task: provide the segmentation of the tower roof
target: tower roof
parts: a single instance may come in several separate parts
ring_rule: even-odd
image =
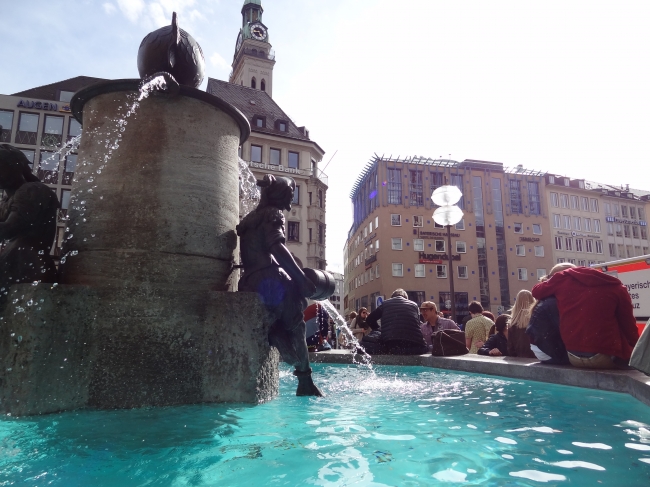
[[[261,5],[261,0],[245,0],[244,2],[244,6],[248,4],[253,4],[262,6]]]

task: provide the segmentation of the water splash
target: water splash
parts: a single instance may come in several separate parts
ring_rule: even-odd
[[[321,301],[318,301],[327,311],[330,316],[333,320],[337,329],[342,333],[345,333],[348,343],[352,343],[352,348],[351,350],[353,363],[365,366],[370,370],[373,370],[371,355],[366,352],[364,347],[359,342],[343,318],[338,312],[332,303],[326,299]],[[357,362],[357,354],[360,358],[360,362]]]
[[[239,187],[240,209],[240,219],[242,219],[252,211],[255,209],[261,197],[261,193],[257,185],[257,180],[249,168],[248,164],[243,159],[239,158]]]

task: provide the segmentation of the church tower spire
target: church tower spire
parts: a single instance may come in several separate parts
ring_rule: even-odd
[[[272,97],[272,75],[275,62],[275,55],[269,40],[268,28],[262,22],[263,10],[260,0],[245,0],[241,11],[242,15],[242,25],[237,39],[229,82],[264,91]]]

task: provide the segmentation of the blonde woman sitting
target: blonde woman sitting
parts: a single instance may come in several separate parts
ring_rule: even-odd
[[[512,317],[510,323],[508,331],[508,355],[511,356],[529,358],[537,358],[532,351],[529,336],[525,333],[530,320],[532,310],[536,302],[529,290],[521,290],[517,295],[514,306],[510,311]]]

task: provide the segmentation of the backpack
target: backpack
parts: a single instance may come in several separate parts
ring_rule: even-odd
[[[433,346],[432,353],[433,356],[454,356],[468,354],[469,350],[466,346],[465,332],[458,330],[442,330],[432,334],[432,342]]]

